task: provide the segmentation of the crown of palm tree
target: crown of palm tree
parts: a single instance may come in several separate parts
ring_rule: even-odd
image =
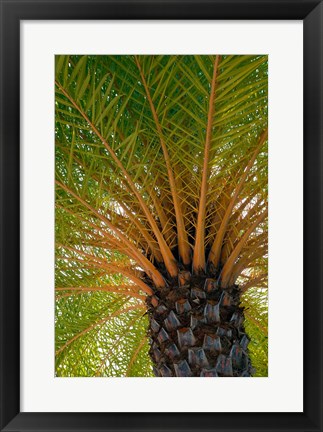
[[[267,168],[268,68],[266,56],[78,56],[56,56],[56,127],[55,131],[56,175],[56,374],[62,376],[152,376],[152,366],[148,355],[147,316],[147,300],[157,304],[156,290],[162,290],[187,271],[197,275],[210,274],[216,276],[223,290],[236,284],[243,293],[247,330],[251,338],[251,356],[258,375],[267,375],[267,215],[268,173]]]

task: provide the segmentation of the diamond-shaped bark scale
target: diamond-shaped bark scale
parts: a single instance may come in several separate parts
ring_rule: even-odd
[[[196,342],[195,336],[190,328],[183,328],[177,331],[178,340],[180,348],[181,347],[189,347],[193,346]]]
[[[220,322],[220,307],[218,302],[217,304],[213,301],[208,301],[205,306],[204,311],[204,315],[208,323],[213,323]]]
[[[218,327],[217,331],[217,335],[220,336],[227,336],[225,337],[231,338],[232,336],[232,330],[230,329],[226,329],[222,327]]]
[[[221,354],[218,357],[216,365],[216,368],[217,372],[223,376],[233,376],[232,365],[232,361],[230,357],[227,357]]]
[[[164,321],[165,326],[168,331],[171,331],[176,329],[182,325],[173,311],[172,310]]]
[[[165,349],[165,351],[166,355],[172,360],[180,356],[180,352],[177,346],[174,343]]]
[[[171,369],[165,365],[163,365],[160,369],[160,373],[162,377],[172,377],[173,375]]]
[[[240,369],[244,369],[247,367],[246,358],[246,357],[243,350],[241,346],[237,344],[234,344],[231,349],[230,354],[230,356],[232,360],[233,367]]]
[[[158,363],[161,359],[161,351],[156,347],[153,348],[153,352],[156,362]]]
[[[245,350],[246,350],[250,341],[249,340],[246,335],[244,335],[241,340],[240,343],[240,344],[244,351]]]
[[[158,334],[157,338],[159,342],[160,343],[164,342],[169,339],[168,333],[166,332],[164,328],[161,328],[160,332]]]
[[[218,377],[218,376],[217,372],[215,368],[211,369],[202,369],[200,376],[201,377]]]
[[[194,299],[205,299],[206,297],[206,292],[198,288],[193,288],[191,291],[191,298]]]
[[[177,377],[190,377],[193,375],[191,370],[186,360],[184,360],[177,364],[174,364],[175,373]]]
[[[240,327],[243,321],[243,316],[237,312],[234,312],[232,316],[230,322],[232,322],[236,327]]]
[[[205,352],[202,348],[192,348],[188,350],[188,360],[190,365],[195,366],[204,367],[208,367],[209,365]]]
[[[176,301],[175,305],[177,313],[180,314],[182,314],[190,311],[191,310],[191,306],[188,300],[186,299],[181,299],[177,301]]]
[[[156,310],[156,312],[160,315],[167,311],[167,307],[164,305],[159,305]]]
[[[217,352],[221,352],[222,348],[221,344],[221,340],[219,336],[214,337],[209,335],[205,335],[204,337],[203,344],[203,348],[212,352],[219,351]]]
[[[206,318],[204,317],[195,317],[192,315],[191,314],[190,322],[190,326],[193,330],[198,326],[204,324],[206,324]]]
[[[150,323],[152,331],[155,333],[157,333],[159,331],[160,327],[160,326],[156,320],[152,319],[151,319]]]

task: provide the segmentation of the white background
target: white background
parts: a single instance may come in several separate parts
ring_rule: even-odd
[[[21,356],[21,411],[28,411],[213,411],[295,411],[303,411],[302,364],[302,164],[302,47],[303,27],[301,21],[280,22],[216,21],[156,21],[119,21],[91,22],[27,21],[21,23],[21,93],[22,97],[21,160],[22,213]],[[269,378],[223,378],[209,379],[187,378],[54,378],[54,54],[87,54],[269,54],[269,291],[270,326],[269,331]]]

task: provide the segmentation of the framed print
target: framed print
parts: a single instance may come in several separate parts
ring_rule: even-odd
[[[322,341],[321,254],[322,33],[322,5],[321,1],[267,2],[167,2],[85,2],[53,1],[1,1],[2,44],[1,49],[1,162],[1,296],[1,430],[207,430],[321,430]]]

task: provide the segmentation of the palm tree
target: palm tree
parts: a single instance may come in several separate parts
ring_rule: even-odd
[[[267,139],[267,103],[268,71],[267,56],[238,55],[86,56],[56,56],[55,104],[56,112],[55,148],[56,153],[56,375],[61,376],[199,376],[206,377],[266,375],[267,371]]]

